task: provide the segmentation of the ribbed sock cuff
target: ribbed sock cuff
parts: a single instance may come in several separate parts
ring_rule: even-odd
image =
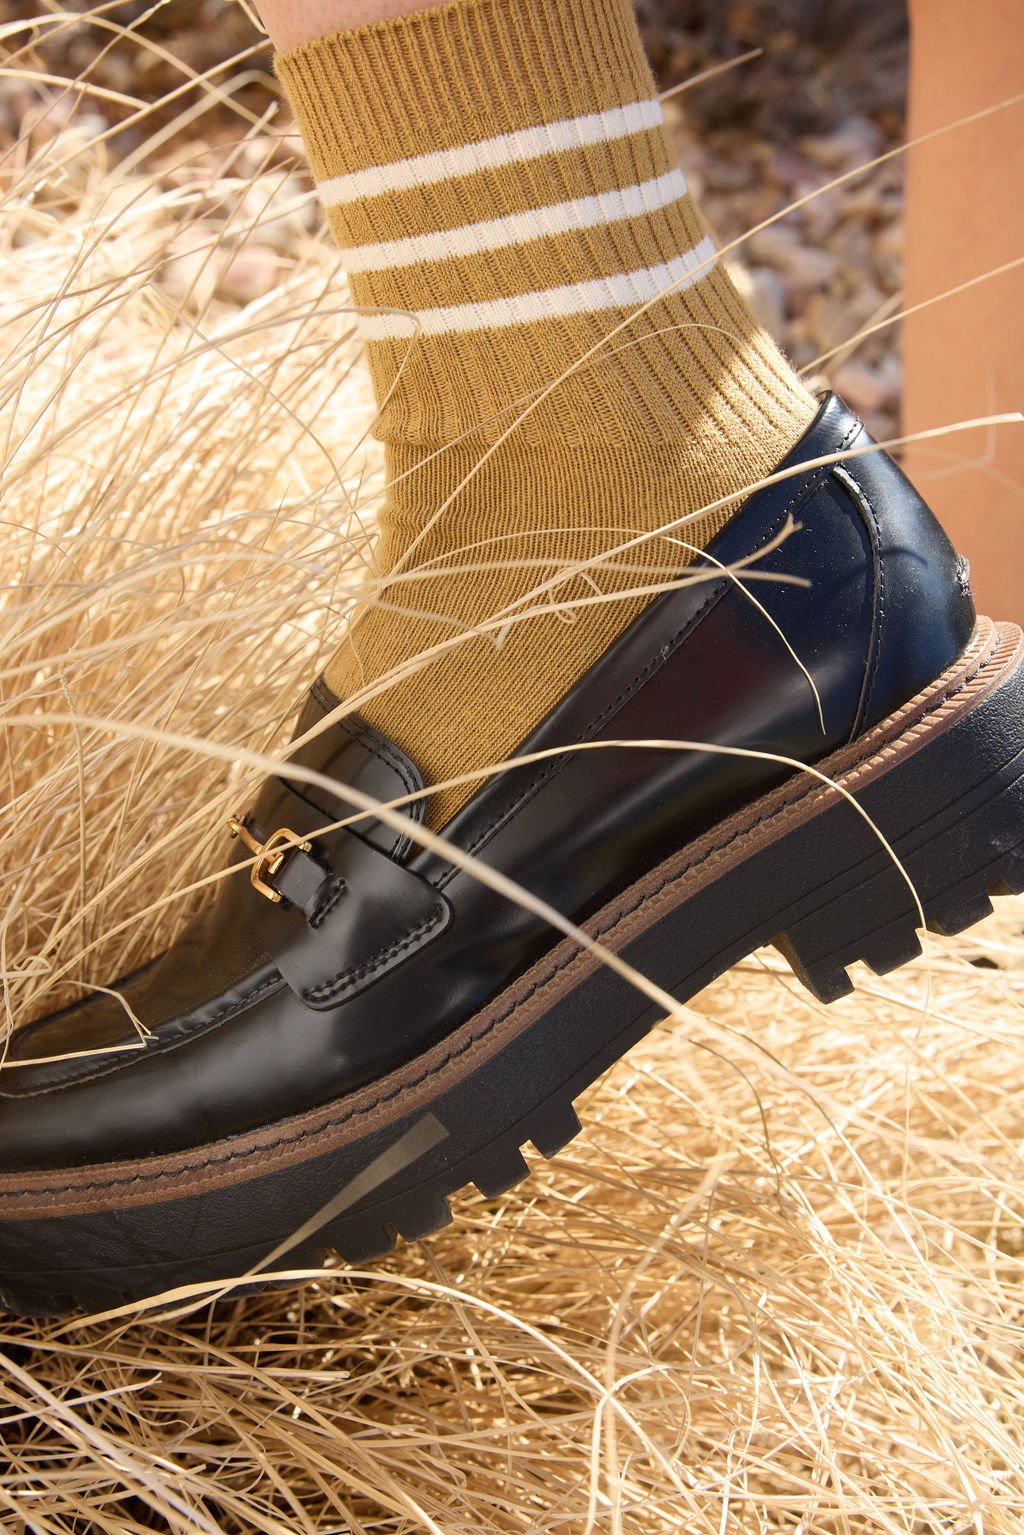
[[[455,0],[446,4],[322,37],[277,53],[274,66],[304,138],[314,177],[320,180],[544,123],[609,109],[656,95],[656,87],[638,38],[630,0]]]

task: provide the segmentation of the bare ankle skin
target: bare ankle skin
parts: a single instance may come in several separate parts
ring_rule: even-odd
[[[282,49],[297,46],[316,37],[382,20],[388,20],[424,7],[421,0],[258,0],[258,11],[275,48]]]

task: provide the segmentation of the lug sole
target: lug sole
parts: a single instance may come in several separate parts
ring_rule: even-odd
[[[185,1153],[130,1163],[0,1176],[0,1304],[21,1314],[58,1315],[76,1307],[105,1310],[190,1283],[229,1284],[232,1297],[273,1283],[275,1273],[315,1266],[332,1249],[350,1264],[372,1261],[451,1222],[450,1195],[471,1182],[488,1198],[499,1195],[528,1176],[523,1145],[552,1158],[581,1130],[573,1101],[664,1016],[664,1010],[571,940],[564,939],[484,1010],[414,1061],[341,1100],[275,1126]],[[827,1003],[851,991],[848,966],[861,959],[882,975],[920,953],[920,913],[911,889],[874,828],[844,795],[812,773],[800,773],[665,860],[584,924],[589,932],[682,1003],[728,968],[763,944],[774,943],[813,995]],[[1016,626],[980,619],[969,647],[952,667],[894,715],[816,767],[855,798],[894,851],[917,892],[928,928],[957,934],[991,912],[991,896],[1024,891],[1024,636]],[[269,1266],[267,1257],[303,1227],[299,1241]]]

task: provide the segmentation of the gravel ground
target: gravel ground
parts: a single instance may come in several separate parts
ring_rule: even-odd
[[[849,351],[852,337],[897,310],[902,280],[902,161],[898,158],[845,185],[821,193],[764,229],[757,226],[837,177],[884,153],[894,143],[877,121],[857,114],[841,121],[832,132],[802,136],[788,145],[753,139],[740,130],[723,129],[698,138],[691,121],[681,113],[676,124],[682,164],[719,242],[726,244],[756,230],[736,249],[737,276],[760,318],[816,387],[829,382],[866,416],[869,427],[884,438],[896,433],[901,380],[898,325],[888,326]]]

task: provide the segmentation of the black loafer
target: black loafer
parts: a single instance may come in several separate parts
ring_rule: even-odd
[[[550,1157],[579,1130],[572,1100],[666,1012],[583,945],[379,816],[324,832],[353,806],[318,783],[268,778],[225,849],[238,870],[173,948],[116,983],[151,1034],[143,1050],[66,1057],[135,1039],[119,1002],[99,993],[21,1029],[0,1079],[0,1292],[11,1309],[34,1312],[107,1307],[176,1285],[311,1263],[327,1248],[364,1262],[451,1219],[446,1196],[470,1180],[490,1196],[525,1176],[524,1141]],[[710,546],[706,579],[656,598],[522,744],[524,754],[571,747],[486,781],[445,830],[452,843],[571,919],[680,1002],[760,944],[776,943],[814,994],[827,1002],[851,989],[845,967],[859,958],[884,973],[919,952],[918,925],[956,933],[990,911],[989,893],[1024,888],[1024,640],[1018,627],[976,617],[964,562],[897,467],[831,395],[773,483],[750,499]],[[366,723],[349,716],[296,749],[291,760],[385,801],[423,787],[416,765]],[[744,560],[805,581],[740,583],[712,563]],[[296,724],[296,740],[339,704],[317,681]],[[589,749],[587,742],[689,742]],[[282,1259],[275,1252],[297,1230],[305,1232]]]

